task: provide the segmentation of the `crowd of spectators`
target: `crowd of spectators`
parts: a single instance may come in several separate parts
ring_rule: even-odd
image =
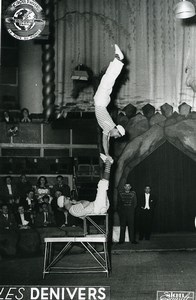
[[[23,229],[45,227],[57,227],[74,226],[78,225],[78,219],[72,216],[64,209],[58,207],[57,202],[58,197],[62,195],[70,198],[72,194],[69,185],[65,183],[62,175],[57,175],[55,184],[53,186],[49,185],[46,176],[40,176],[37,181],[37,184],[33,186],[25,174],[22,174],[17,181],[10,176],[6,176],[0,186],[0,230],[9,229]]]
[[[29,111],[29,109],[24,107],[20,111],[16,111],[14,112],[10,110],[4,110],[0,115],[0,121],[8,124],[19,123],[31,123],[33,120],[35,114],[31,114]],[[43,120],[43,115],[41,114],[36,114],[36,120],[44,121]]]

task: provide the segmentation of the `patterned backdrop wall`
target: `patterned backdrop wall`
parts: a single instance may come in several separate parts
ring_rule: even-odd
[[[89,111],[93,110],[93,90],[91,86],[83,90],[76,100],[71,95],[73,87],[71,76],[73,69],[79,64],[83,64],[89,67],[95,75],[99,74],[113,58],[114,54],[113,44],[117,43],[123,51],[128,62],[129,79],[121,88],[115,103],[120,109],[132,102],[139,110],[147,103],[151,103],[158,111],[161,105],[167,102],[177,110],[179,105],[184,102],[190,105],[196,111],[195,90],[194,85],[196,81],[196,17],[185,20],[176,20],[173,7],[179,1],[175,0],[71,0],[56,2],[55,11],[55,19],[56,37],[55,46],[56,82],[56,104],[63,105],[69,110],[80,110]],[[196,0],[192,0],[193,4],[196,5]]]

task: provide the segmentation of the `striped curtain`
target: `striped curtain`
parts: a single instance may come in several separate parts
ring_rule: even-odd
[[[121,109],[131,102],[139,110],[147,103],[151,103],[159,112],[161,105],[167,102],[176,110],[181,103],[186,102],[196,111],[195,92],[190,83],[196,81],[196,23],[194,18],[187,20],[179,20],[175,19],[173,7],[179,0],[66,0],[56,1],[56,22],[55,26],[56,30],[55,52],[56,66],[56,104],[62,105],[70,109],[89,111],[93,110],[93,90],[90,86],[80,93],[78,99],[74,100],[71,96],[73,85],[71,74],[74,68],[79,64],[84,64],[91,68],[95,75],[100,73],[114,57],[114,50],[112,46],[115,42],[120,46],[124,53],[128,62],[126,67],[129,71],[129,79],[122,87],[114,103]],[[196,5],[196,0],[192,1]]]

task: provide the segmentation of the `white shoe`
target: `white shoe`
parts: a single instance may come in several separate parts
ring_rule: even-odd
[[[119,60],[123,60],[124,56],[122,52],[117,44],[113,45],[115,46],[115,56],[116,54],[119,58]]]
[[[109,156],[104,155],[106,154],[100,153],[100,157],[105,164],[107,159],[112,165],[114,161],[111,156],[107,155]]]
[[[109,161],[112,165],[114,161],[112,157],[108,155],[107,158],[108,162]]]
[[[100,153],[100,157],[105,164],[107,157],[107,156],[102,153]]]

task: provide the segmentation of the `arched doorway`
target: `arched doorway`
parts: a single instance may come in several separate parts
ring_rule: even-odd
[[[136,166],[130,171],[127,178],[127,182],[130,182],[136,191],[138,196],[143,190],[145,185],[150,185],[158,200],[155,212],[153,231],[158,232],[164,232],[191,231],[195,230],[194,225],[194,218],[196,214],[196,186],[195,182],[196,166],[196,162],[190,158],[167,141],[163,144]]]

